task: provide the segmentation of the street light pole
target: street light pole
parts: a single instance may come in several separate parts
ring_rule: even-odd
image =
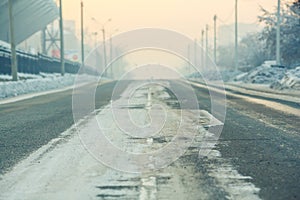
[[[281,9],[281,4],[280,0],[278,0],[277,18],[277,22],[276,37],[276,64],[279,65],[281,64],[281,60],[280,43],[280,33],[281,17],[280,11]]]
[[[187,48],[188,52],[188,70],[187,70],[190,75],[191,68],[190,70],[191,66],[192,68],[191,61],[191,52],[190,45],[188,45],[188,50]]]
[[[85,55],[84,48],[84,24],[83,15],[84,15],[83,11],[84,5],[82,0],[81,2],[81,60],[82,66],[83,68],[85,64],[84,61],[85,56],[84,53]]]
[[[216,28],[217,30],[216,23],[217,19],[217,15],[215,15],[213,19],[214,19],[214,62],[217,63],[217,43],[216,45],[217,41],[217,32]]]
[[[17,81],[18,80],[17,69],[17,62],[16,47],[15,40],[14,29],[14,25],[13,8],[13,4],[12,0],[8,0],[9,18],[10,37],[11,49],[11,69],[12,79],[13,81]]]
[[[103,46],[104,56],[103,54],[104,58],[104,68],[105,72],[104,70],[104,75],[107,76],[108,75],[106,70],[107,64],[107,59],[106,48],[106,44],[105,39],[106,41],[105,36],[105,30],[103,25],[102,29],[103,39]]]
[[[238,69],[238,62],[239,58],[238,51],[238,0],[235,0],[235,71],[239,70]]]
[[[205,67],[207,68],[208,66],[208,59],[209,61],[208,56],[208,35],[209,27],[210,26],[206,25],[206,49],[205,47],[206,51],[205,49],[206,53],[206,58],[205,59],[206,63],[205,61],[206,65]]]
[[[201,53],[201,67],[204,67],[204,36],[205,32],[203,28],[202,30],[201,35],[201,44],[202,48]]]
[[[97,41],[98,33],[98,32],[94,32],[93,34],[95,37],[94,45],[95,51],[97,48],[98,39]]]
[[[194,44],[194,65],[196,68],[198,64],[197,61],[197,40],[195,37]]]
[[[107,62],[107,58],[106,47],[106,43],[105,28],[105,24],[111,21],[111,18],[110,18],[103,24],[99,23],[94,17],[90,18],[97,23],[102,25],[102,29],[101,29],[103,37],[103,49],[104,53],[103,51],[104,56],[103,54],[104,60],[104,76],[107,76],[107,70],[106,72]]]
[[[113,57],[113,49],[112,40],[112,36],[110,36],[110,75],[112,79],[113,77],[113,65],[112,61]]]
[[[112,35],[116,32],[120,30],[116,29],[115,28],[114,33],[113,31],[110,35],[110,75],[112,79],[113,77],[113,61],[112,63],[113,59],[113,42]]]
[[[63,24],[62,7],[62,0],[60,0],[59,2],[60,8],[59,7],[60,17],[60,24],[59,22],[60,26],[60,53],[61,69],[61,75],[64,76],[65,72],[64,54],[64,35]]]

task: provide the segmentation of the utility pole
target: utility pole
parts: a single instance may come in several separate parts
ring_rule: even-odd
[[[64,54],[64,35],[63,24],[62,7],[62,0],[60,0],[59,3],[60,7],[59,12],[60,10],[60,24],[59,22],[60,26],[60,53],[61,69],[61,75],[64,76],[65,72]]]
[[[239,58],[238,51],[238,0],[235,0],[235,71],[239,70],[238,69],[238,62]]]
[[[214,21],[214,62],[217,63],[217,31],[216,28],[217,30],[216,23],[217,19],[217,15],[214,15],[214,19],[213,17]]]
[[[83,14],[84,5],[82,0],[81,2],[81,61],[83,69],[85,65],[84,61],[85,57],[84,42],[84,22],[83,18],[84,12]]]
[[[13,4],[12,0],[8,0],[9,18],[10,37],[11,49],[11,69],[12,79],[13,81],[17,81],[18,80],[18,76],[17,71],[18,71],[16,49],[15,39],[14,30],[14,25],[13,8]]]
[[[60,19],[59,23],[60,27],[60,53],[61,69],[61,75],[64,76],[65,72],[64,54],[64,28],[63,23],[62,6],[62,0],[60,0],[59,3],[60,8],[59,9]]]
[[[206,25],[206,49],[205,47],[206,51],[205,49],[206,53],[206,57],[205,59],[206,63],[206,67],[205,65],[206,69],[208,66],[208,35],[209,27],[210,26]]]
[[[107,70],[106,72],[107,62],[107,58],[106,49],[105,34],[105,30],[103,25],[102,27],[103,41],[103,46],[104,56],[103,54],[104,58],[104,68],[105,72],[104,70],[104,75],[108,76],[107,75]]]
[[[194,42],[194,65],[197,69],[198,62],[197,64],[197,39],[195,39]]]
[[[204,67],[204,36],[205,32],[203,28],[202,30],[201,35],[201,44],[202,48],[201,55],[201,67]]]
[[[101,31],[102,31],[103,39],[103,49],[104,53],[103,51],[104,68],[103,75],[106,76],[108,75],[108,73],[106,69],[107,65],[107,58],[106,47],[105,28],[105,24],[111,21],[111,18],[109,18],[105,23],[101,24],[102,28]],[[99,24],[100,24],[93,16],[92,19],[92,20]]]
[[[190,45],[188,45],[188,69],[187,71],[190,75],[191,61],[191,54]]]
[[[98,32],[93,32],[92,34],[95,36],[94,47],[96,51],[97,45],[98,40],[97,42]]]
[[[277,17],[277,21],[276,38],[276,63],[277,65],[281,65],[281,60],[280,43],[280,33],[281,17],[280,11],[281,9],[281,1],[279,0],[278,1]]]
[[[113,77],[113,61],[112,63],[113,57],[113,50],[112,39],[112,35],[110,35],[110,75],[112,79]]]

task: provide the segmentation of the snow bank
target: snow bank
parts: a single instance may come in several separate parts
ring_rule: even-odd
[[[294,89],[299,90],[300,88],[300,66],[294,69],[289,70],[285,68],[279,66],[273,65],[275,64],[271,61],[266,61],[264,64],[256,68],[255,68],[249,72],[240,74],[235,77],[234,80],[243,83],[257,84],[261,84],[268,85],[270,88],[275,89],[283,90],[284,89]]]
[[[280,80],[276,81],[270,85],[271,88],[283,90],[284,89],[295,89],[300,90],[300,66],[294,69],[290,70],[289,70],[285,73],[284,77]]]
[[[10,44],[4,41],[0,40],[0,47],[7,48],[5,49],[10,49]]]
[[[300,66],[293,69],[287,69],[281,66],[277,66],[275,61],[265,61],[261,66],[254,68],[248,72],[243,73],[243,72],[231,70],[221,70],[219,71],[221,75],[224,82],[228,82],[232,81],[234,82],[238,82],[238,84],[258,84],[263,85],[270,88],[280,90],[289,89],[300,90]],[[220,77],[217,76],[215,72],[206,71],[202,74],[207,79],[211,81],[220,80]],[[202,77],[198,72],[192,74],[188,76],[188,78],[197,79],[202,79]]]
[[[19,76],[21,80],[15,82],[11,81],[11,77],[7,75],[0,75],[0,80],[2,80],[2,82],[0,82],[0,99],[17,96],[20,95],[25,94],[45,91],[62,88],[73,85],[76,77],[76,75],[72,74],[67,74],[63,77],[59,74],[50,74],[42,73],[38,75],[26,74],[24,74],[20,73]],[[87,75],[80,75],[84,79],[87,81],[91,78]]]
[[[283,78],[286,71],[286,69],[285,68],[268,65],[263,65],[254,69],[249,72],[245,73],[239,75],[234,78],[234,81],[240,81],[246,83],[265,84],[271,84]]]
[[[20,80],[31,79],[37,79],[41,77],[41,76],[44,77],[51,76],[51,74],[47,74],[43,75],[42,73],[40,74],[32,74],[22,73],[18,73],[18,77]],[[12,80],[12,76],[10,75],[6,75],[0,74],[0,84],[2,80],[3,81],[10,81]],[[57,75],[58,74],[54,75],[57,76]]]

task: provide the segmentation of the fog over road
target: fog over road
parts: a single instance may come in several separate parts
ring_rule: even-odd
[[[72,113],[72,90],[38,97],[8,104],[0,105],[0,167],[1,171],[0,184],[0,199],[299,199],[300,161],[300,152],[299,117],[264,105],[229,94],[227,98],[227,114],[222,133],[219,139],[209,132],[210,120],[214,120],[214,128],[222,125],[217,116],[211,116],[211,99],[206,87],[195,84],[191,86],[180,80],[161,80],[154,84],[150,81],[124,81],[117,84],[120,88],[112,95],[116,82],[110,82],[99,85],[95,94],[95,114],[85,118],[75,128]],[[176,149],[157,159],[146,154],[161,149],[168,145],[180,130],[185,135],[178,140],[178,145],[190,144],[183,155],[163,169],[152,171],[171,156],[177,153]],[[173,92],[172,88],[184,94],[188,88],[193,88],[198,100],[198,109],[182,107]],[[105,135],[115,146],[123,151],[148,156],[127,158],[114,153],[100,144],[105,144],[97,131],[100,125],[105,131]],[[127,129],[126,122],[131,120],[139,129],[155,123],[150,128],[158,130],[155,135],[136,135],[132,133],[142,134],[135,129]],[[140,173],[129,173],[119,171],[108,165],[124,166],[124,170],[131,165],[137,171],[144,168],[150,170]],[[130,120],[123,118],[119,123],[115,123],[118,119],[113,116],[114,112],[120,115],[129,113]],[[163,127],[158,127],[160,117],[159,112],[167,116],[163,122]],[[82,96],[91,85],[86,85],[78,91]],[[212,148],[208,155],[201,155],[202,148]],[[109,163],[102,163],[101,156],[108,158]],[[188,103],[192,97],[186,95],[185,99]],[[194,134],[194,141],[188,143]],[[300,109],[297,105],[292,109]]]

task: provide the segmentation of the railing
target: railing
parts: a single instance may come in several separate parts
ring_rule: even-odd
[[[18,72],[37,74],[41,72],[50,73],[60,73],[61,71],[61,67],[60,60],[56,58],[49,57],[45,55],[41,54],[36,55],[27,53],[21,51],[17,51]],[[0,46],[0,74],[11,74],[11,54],[10,49]],[[77,73],[80,68],[80,63],[74,62],[67,60],[65,60],[65,72],[68,73],[73,73],[73,74]],[[94,72],[93,68],[90,68],[88,66],[86,71],[89,73],[94,73]]]

